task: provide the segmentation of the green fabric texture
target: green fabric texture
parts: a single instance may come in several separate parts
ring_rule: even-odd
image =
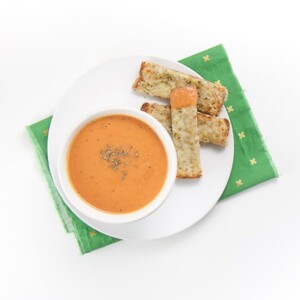
[[[78,242],[80,250],[82,254],[90,252],[94,250],[118,241],[117,239],[98,232],[80,220],[65,204],[58,192],[55,186],[50,173],[47,156],[47,145],[48,129],[49,129],[52,117],[49,117],[27,127],[27,130],[31,138],[41,165],[43,172],[48,183],[49,188],[57,210],[67,232],[73,232]]]
[[[223,199],[257,184],[278,176],[276,168],[268,152],[247,100],[237,78],[234,73],[223,45],[219,45],[181,60],[180,63],[184,64],[198,73],[207,80],[214,82],[218,81],[228,89],[228,97],[224,105],[227,110],[232,126],[234,138],[234,161],[230,177],[226,187],[220,199]]]
[[[198,73],[205,79],[213,82],[218,81],[228,89],[228,98],[224,105],[227,110],[232,126],[234,138],[234,159],[233,166],[229,180],[220,200],[240,192],[245,189],[278,176],[277,171],[268,152],[243,91],[233,71],[226,52],[222,44],[181,60],[180,63],[184,64]],[[109,245],[119,240],[97,231],[87,225],[83,222],[67,207],[56,189],[49,170],[47,155],[47,143],[48,131],[52,118],[49,117],[27,127],[27,130],[32,140],[34,146],[56,207],[65,228],[67,232],[73,232],[78,242],[82,254],[87,253],[99,248]]]

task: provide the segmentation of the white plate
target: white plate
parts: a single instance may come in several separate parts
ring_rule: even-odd
[[[202,179],[190,180],[178,179],[168,199],[156,212],[144,219],[130,224],[105,224],[93,221],[84,216],[71,205],[63,192],[58,179],[57,163],[60,147],[76,123],[88,114],[97,112],[100,107],[114,105],[120,105],[138,108],[146,101],[159,101],[135,92],[132,88],[132,84],[137,77],[141,61],[146,60],[161,64],[167,67],[199,77],[199,75],[182,64],[155,57],[139,57],[135,56],[115,60],[98,66],[83,75],[70,89],[59,104],[54,114],[49,131],[48,142],[48,150],[49,166],[55,185],[65,202],[75,214],[87,224],[99,231],[118,238],[139,240],[154,239],[165,237],[179,232],[193,225],[207,214],[217,202],[221,195],[229,178],[232,166],[234,153],[234,143],[231,128],[229,133],[228,144],[224,149],[213,145],[201,145],[201,156],[203,175]],[[223,107],[220,116],[228,118],[227,113]]]

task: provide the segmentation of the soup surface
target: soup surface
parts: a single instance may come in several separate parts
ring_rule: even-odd
[[[74,138],[68,150],[67,167],[69,178],[75,190],[84,201],[96,208],[107,212],[116,213],[127,213],[135,211],[143,207],[153,200],[161,190],[165,180],[168,166],[166,153],[163,145],[161,141],[154,131],[145,123],[133,117],[125,115],[110,115],[93,120],[82,128]]]

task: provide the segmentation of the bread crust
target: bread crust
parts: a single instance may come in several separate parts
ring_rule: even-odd
[[[199,139],[200,143],[211,143],[223,147],[227,145],[228,135],[229,135],[230,125],[229,121],[225,118],[214,117],[209,115],[198,112],[197,115],[197,122]],[[142,105],[141,110],[151,115],[159,121],[163,125],[170,135],[172,135],[172,130],[171,115],[170,106],[156,103],[149,103],[147,102]]]
[[[179,87],[187,86],[191,85],[197,87],[198,97],[197,110],[210,115],[217,116],[219,114],[224,102],[227,98],[228,93],[227,89],[218,82],[214,83],[170,69],[154,63],[144,61],[141,64],[139,72],[139,76],[135,81],[133,85],[133,89],[139,92],[166,100],[170,100],[170,94],[172,89]]]

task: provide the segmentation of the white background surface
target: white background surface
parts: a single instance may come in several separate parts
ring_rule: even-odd
[[[300,42],[297,28],[300,24],[296,1],[185,1],[177,4],[173,1],[146,1],[39,1],[0,1],[0,135],[0,180],[1,190],[0,213],[1,242],[0,249],[0,299],[227,299],[300,299],[300,217],[299,184],[300,173],[299,152],[299,130]],[[250,189],[218,204],[205,219],[185,232],[166,239],[148,242],[121,242],[81,256],[74,237],[65,233],[50,196],[33,149],[24,127],[51,114],[65,91],[79,76],[99,63],[121,56],[132,55],[152,55],[177,60],[213,46],[222,42],[227,50],[234,69],[244,89],[268,147],[280,173],[280,177]]]

